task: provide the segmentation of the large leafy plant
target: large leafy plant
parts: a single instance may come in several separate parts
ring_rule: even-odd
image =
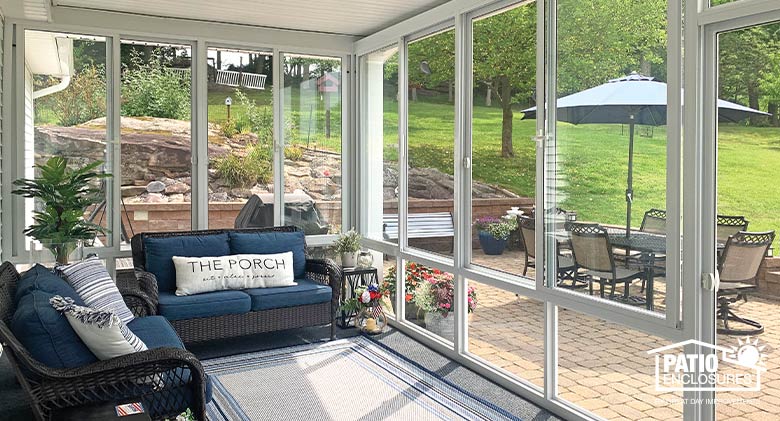
[[[68,256],[75,248],[78,240],[87,241],[93,240],[98,234],[107,232],[105,228],[84,219],[84,213],[88,208],[102,200],[102,192],[95,181],[112,175],[95,171],[103,163],[98,161],[79,168],[68,168],[68,159],[60,157],[52,157],[43,165],[36,165],[39,175],[34,179],[18,179],[13,184],[17,187],[12,193],[28,198],[33,198],[39,200],[39,208],[33,212],[33,223],[23,232],[39,241],[54,254],[58,263],[67,263]]]

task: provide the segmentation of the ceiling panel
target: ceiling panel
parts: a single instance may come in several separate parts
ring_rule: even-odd
[[[192,0],[188,1],[174,0],[55,0],[55,5],[132,13],[168,17],[175,17],[220,22],[225,22],[290,29],[365,36],[429,9],[446,2],[448,0],[319,0],[315,1],[297,0]]]

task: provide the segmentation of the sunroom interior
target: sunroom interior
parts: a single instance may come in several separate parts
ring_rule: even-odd
[[[453,413],[407,412],[382,399],[428,408],[431,384],[389,398],[369,390],[327,401],[335,391],[315,390],[322,402],[310,418],[335,419],[429,417],[478,418],[478,408],[489,408],[488,419],[657,420],[774,419],[780,408],[780,258],[778,254],[780,201],[772,184],[780,158],[780,7],[775,0],[347,0],[343,1],[3,0],[0,59],[0,254],[22,274],[38,262],[52,268],[60,256],[27,229],[39,221],[40,201],[18,193],[20,179],[35,179],[50,159],[62,156],[73,169],[99,162],[95,198],[76,218],[101,228],[65,259],[95,255],[113,279],[136,279],[138,263],[132,239],[140,234],[292,226],[305,234],[306,256],[346,263],[333,243],[354,230],[361,238],[357,265],[372,274],[386,328],[376,337],[339,324],[332,342],[327,328],[284,330],[210,343],[184,343],[221,385],[202,414],[211,419],[297,419],[269,409],[269,400],[237,394],[255,383],[231,389],[222,357],[322,346],[361,337],[459,393],[474,406],[437,403]],[[25,392],[33,386],[14,380],[17,358],[4,336],[5,354],[0,363],[0,418],[57,418],[55,409],[31,410]],[[669,350],[691,356],[721,358],[717,377],[704,363],[679,370],[703,380],[670,385]],[[357,292],[344,263],[334,312]],[[332,384],[360,383],[362,379],[331,379]],[[334,410],[366,404],[367,412]]]

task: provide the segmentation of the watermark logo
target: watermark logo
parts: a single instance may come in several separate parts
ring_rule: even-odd
[[[736,392],[759,391],[761,384],[761,374],[766,371],[764,345],[760,344],[758,339],[738,339],[737,345],[729,347],[709,344],[694,340],[688,340],[648,351],[648,354],[655,356],[656,390],[661,392],[678,391],[732,391]]]

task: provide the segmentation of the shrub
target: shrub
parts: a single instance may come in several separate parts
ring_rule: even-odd
[[[74,76],[67,88],[50,96],[45,99],[58,124],[62,126],[74,126],[106,115],[106,95],[105,68],[101,65],[87,65]]]
[[[250,131],[257,135],[259,143],[268,144],[273,144],[273,113],[269,111],[269,107],[258,107],[255,101],[251,99],[239,89],[235,90],[236,101],[244,107],[244,115],[242,119],[242,125],[247,125]]]
[[[123,68],[122,89],[122,114],[128,116],[143,116],[186,120],[190,118],[191,105],[190,94],[190,82],[163,65],[160,60],[155,59],[145,62],[139,53],[134,51],[130,57],[131,65]]]
[[[246,187],[251,186],[257,183],[267,183],[272,177],[272,158],[271,149],[259,144],[250,144],[246,146],[245,155],[241,155],[233,153],[214,159],[214,167],[218,176],[226,182],[231,187]]]
[[[512,232],[518,228],[517,221],[514,217],[503,217],[499,218],[491,217],[482,217],[475,220],[474,225],[477,229],[477,230],[486,232],[490,234],[495,238],[499,240],[504,240],[508,239]]]
[[[230,138],[239,133],[236,122],[235,120],[226,120],[219,125],[219,129],[220,133],[223,137]]]
[[[294,161],[300,161],[303,157],[303,149],[298,146],[286,146],[285,149],[285,158]]]

